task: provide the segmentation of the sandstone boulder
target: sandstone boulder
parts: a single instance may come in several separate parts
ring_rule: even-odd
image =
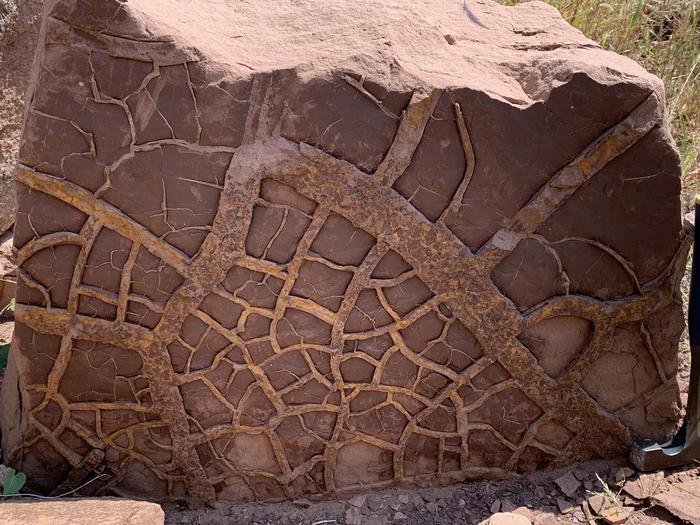
[[[538,2],[507,8],[487,0],[283,1],[278,3],[163,0],[59,0],[49,4],[23,136],[15,243],[18,271],[16,326],[3,421],[5,461],[26,472],[36,491],[77,486],[96,472],[107,474],[82,492],[201,503],[281,498],[407,483],[440,483],[473,478],[491,478],[625,451],[631,436],[664,437],[678,419],[677,342],[684,326],[677,285],[690,241],[681,229],[679,161],[665,121],[663,85],[629,59],[604,51],[566,24],[554,9]]]
[[[34,525],[92,525],[96,524],[105,525],[164,525],[164,512],[157,504],[149,502],[110,498],[66,498],[48,501],[27,500],[23,501],[5,501],[0,504],[0,514],[3,524],[10,525],[26,525],[30,523]]]

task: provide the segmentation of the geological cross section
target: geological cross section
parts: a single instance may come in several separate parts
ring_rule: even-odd
[[[408,483],[431,484],[504,475],[622,453],[634,437],[662,438],[674,430],[680,413],[676,352],[683,323],[678,287],[690,240],[681,225],[679,160],[667,128],[661,82],[631,61],[603,50],[563,22],[556,11],[541,3],[509,8],[485,1],[433,0],[425,3],[303,0],[264,7],[258,3],[166,0],[48,1],[27,109],[17,181],[18,208],[14,241],[19,268],[15,336],[4,388],[2,427],[4,461],[26,472],[34,489],[48,494],[71,490],[96,477],[81,493],[128,495],[196,504],[278,498]]]

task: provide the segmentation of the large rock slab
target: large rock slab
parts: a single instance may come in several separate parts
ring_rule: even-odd
[[[11,525],[25,525],[29,523],[37,525],[92,525],[96,523],[103,525],[164,525],[164,512],[157,504],[149,502],[110,498],[66,498],[47,501],[5,501],[0,504],[0,515],[4,524]]]
[[[683,323],[677,284],[690,241],[681,228],[678,157],[666,125],[662,83],[630,60],[601,50],[541,2],[507,8],[488,1],[282,2],[269,9],[256,2],[61,0],[49,6],[25,128],[18,181],[19,206],[14,240],[19,270],[17,322],[2,417],[5,460],[26,472],[36,491],[70,490],[98,472],[107,474],[83,491],[203,503],[280,498],[406,483],[441,483],[472,478],[494,478],[591,457],[621,454],[634,436],[664,438],[678,421],[677,344]]]
[[[693,479],[679,483],[670,485],[667,491],[655,494],[650,498],[653,504],[661,506],[683,521],[695,525],[700,524],[700,480]]]

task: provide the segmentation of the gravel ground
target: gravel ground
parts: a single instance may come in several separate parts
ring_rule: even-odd
[[[653,500],[654,494],[640,494],[653,478],[658,492],[666,492],[686,481],[700,482],[700,468],[677,468],[651,476],[634,473],[624,458],[611,461],[594,461],[576,464],[565,468],[518,477],[509,480],[468,482],[447,487],[426,489],[394,488],[340,499],[314,501],[299,499],[291,502],[242,504],[233,506],[221,505],[217,509],[194,511],[166,507],[166,523],[173,525],[212,525],[235,524],[268,525],[379,525],[383,524],[416,525],[478,524],[496,512],[515,512],[523,515],[534,525],[581,524],[593,525],[596,521],[594,516],[609,515],[604,511],[596,514],[588,503],[605,496],[606,491],[599,478],[604,481],[618,502],[620,511],[627,518],[616,523],[645,524],[681,523],[680,519]],[[700,494],[696,494],[696,510],[700,521]],[[611,523],[600,517],[596,523]]]

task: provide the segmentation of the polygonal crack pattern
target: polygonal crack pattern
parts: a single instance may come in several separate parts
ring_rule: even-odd
[[[640,210],[652,195],[673,193],[642,188],[672,178],[659,98],[632,88],[601,86],[579,74],[553,91],[548,103],[521,108],[472,90],[392,90],[352,72],[336,71],[326,80],[305,80],[288,71],[232,79],[168,42],[144,40],[84,31],[102,17],[127,28],[129,7],[117,1],[112,13],[64,10],[62,0],[48,21],[44,60],[29,109],[20,161],[15,246],[19,265],[14,353],[23,399],[23,432],[5,453],[41,491],[71,490],[101,472],[82,494],[114,494],[203,503],[264,499],[383,486],[408,480],[429,483],[502,476],[589,457],[620,454],[629,436],[659,437],[673,427],[677,414],[676,347],[684,319],[674,296],[690,238],[659,232],[658,237],[669,244],[665,258],[645,258],[626,237],[609,238],[586,208],[587,222],[571,218],[598,198],[624,199],[615,181],[630,170]],[[550,140],[551,114],[558,114],[563,132],[571,119],[569,88],[626,101],[611,114],[593,107],[586,133],[562,133],[562,147],[533,147],[529,140]],[[517,133],[539,127],[526,142]],[[521,177],[522,166],[532,166],[532,176]]]
[[[403,258],[340,215],[328,212],[289,187],[270,179],[263,179],[246,242],[247,257],[232,268],[185,320],[177,339],[168,348],[181,391],[199,457],[212,483],[224,492],[243,483],[255,497],[286,494],[279,480],[294,470],[304,473],[294,479],[294,487],[305,492],[325,491],[330,480],[338,489],[399,478],[459,471],[470,466],[502,467],[521,444],[526,430],[544,412],[517,387],[503,367],[487,359],[473,335],[427,287]],[[463,434],[473,428],[485,432],[511,452],[499,463],[470,455]],[[553,449],[529,438],[529,443],[547,453]],[[326,479],[325,470],[332,472],[332,480]]]

